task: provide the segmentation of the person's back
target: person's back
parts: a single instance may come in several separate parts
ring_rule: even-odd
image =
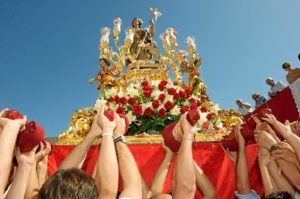
[[[289,71],[288,74],[286,76],[287,81],[290,85],[291,84],[297,80],[299,77],[300,79],[300,68],[294,68],[296,69],[291,69],[290,73]]]
[[[98,199],[98,192],[96,184],[93,178],[87,175],[82,171],[80,169],[72,168],[73,169],[59,170],[53,175],[51,175],[41,188],[38,197],[40,199],[94,199]]]

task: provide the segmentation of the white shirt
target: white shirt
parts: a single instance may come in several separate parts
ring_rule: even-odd
[[[286,87],[285,84],[284,84],[280,81],[274,81],[274,85],[272,87],[271,85],[270,91],[271,91],[273,95],[275,95],[280,92]]]
[[[241,106],[243,107],[240,107],[236,110],[239,112],[244,116],[253,111],[252,110],[251,108],[248,108],[243,105]]]

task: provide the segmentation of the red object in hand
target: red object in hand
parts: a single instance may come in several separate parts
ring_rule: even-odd
[[[120,118],[124,118],[125,120],[125,126],[126,124],[125,130],[125,134],[126,134],[129,128],[129,121],[126,115],[124,114],[118,114]]]
[[[200,115],[198,109],[193,109],[189,111],[187,115],[187,119],[192,126],[193,126],[197,123],[200,118]]]
[[[232,151],[238,151],[238,144],[235,138],[233,133],[231,134],[226,136],[225,135],[221,141],[221,144],[225,150]]]
[[[25,129],[20,132],[18,137],[17,140],[17,146],[19,146],[20,150],[22,153],[31,151],[34,147],[38,145],[44,138],[44,128],[34,121],[30,121],[32,122],[27,122],[25,126]]]
[[[182,142],[177,141],[174,136],[173,134],[173,130],[175,127],[177,123],[178,122],[174,122],[165,127],[161,134],[162,134],[162,137],[163,135],[165,145],[169,147],[173,152],[177,152],[179,150],[181,143]]]
[[[14,110],[7,110],[6,112],[5,110],[3,117],[13,120],[18,119],[23,119],[24,117],[23,115],[18,112],[20,111]]]
[[[114,112],[111,110],[106,110],[105,109],[104,114],[110,121],[113,121],[114,119]]]

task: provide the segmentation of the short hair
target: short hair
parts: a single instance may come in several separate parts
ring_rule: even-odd
[[[300,60],[300,52],[298,55],[298,59]]]
[[[75,168],[63,170],[58,170],[54,175],[50,176],[40,189],[38,196],[39,199],[83,199],[81,198],[90,199],[97,199],[98,195],[98,190],[94,179],[83,172],[79,169]]]
[[[282,64],[282,68],[285,69],[291,66],[291,63],[289,62],[285,62]]]
[[[289,192],[285,191],[280,191],[282,192],[275,192],[268,194],[270,195],[265,196],[265,199],[291,199],[293,198],[291,194]]]
[[[253,94],[252,95],[252,99],[255,99],[261,95],[259,93],[255,93]]]
[[[142,19],[138,18],[134,17],[136,18],[133,18],[132,23],[132,27],[134,27],[133,24],[136,19],[139,23],[138,25],[140,29],[143,22]]]
[[[270,77],[268,77],[265,81],[267,84],[269,81],[273,81],[274,80]]]

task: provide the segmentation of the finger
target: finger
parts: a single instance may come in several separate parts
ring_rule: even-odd
[[[285,123],[285,125],[289,126],[290,124],[289,120],[286,120]]]
[[[100,107],[100,114],[103,115],[105,110],[106,110],[106,107],[103,103]]]
[[[5,112],[9,110],[10,109],[6,108],[0,111],[0,117],[2,117],[3,116]]]
[[[261,122],[259,118],[255,116],[252,117],[255,122],[257,125],[260,124],[261,124]]]
[[[35,153],[39,145],[38,145],[34,147],[30,152],[31,153]]]

